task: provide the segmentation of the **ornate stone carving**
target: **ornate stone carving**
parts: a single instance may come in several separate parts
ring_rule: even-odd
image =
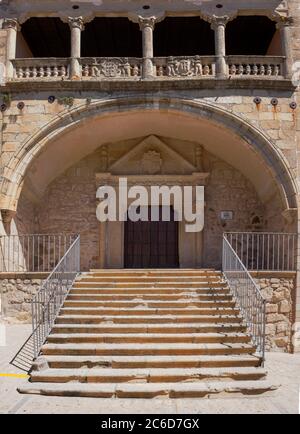
[[[71,28],[77,28],[81,30],[82,32],[84,29],[84,21],[82,17],[68,17],[68,22]]]
[[[210,75],[212,71],[212,66],[202,60],[200,56],[196,56],[192,57],[181,58],[172,57],[168,57],[166,61],[166,75],[169,77],[184,77],[195,76]],[[163,66],[158,66],[157,72],[158,76],[164,76],[164,70]]]
[[[133,62],[128,58],[102,58],[100,59],[94,58],[91,63],[85,63],[83,66],[83,77],[94,77],[117,78],[121,78],[136,77],[140,76],[140,66],[139,62]]]
[[[138,17],[138,21],[140,28],[140,30],[142,30],[146,27],[150,27],[153,31],[155,26],[156,21],[156,17],[144,17],[140,16]]]
[[[20,26],[18,20],[14,18],[5,18],[2,25],[3,27],[3,29],[13,29],[17,31],[19,31],[21,27]]]
[[[142,169],[144,173],[151,175],[161,173],[162,162],[161,155],[160,153],[154,150],[150,150],[146,152],[145,152],[142,158],[141,163]]]
[[[230,20],[232,20],[232,17],[226,15],[222,16],[218,16],[214,15],[211,18],[211,28],[214,30],[221,26],[225,27]]]
[[[293,25],[294,24],[294,20],[293,17],[289,16],[283,16],[277,15],[274,17],[277,22],[276,27],[278,28],[276,29],[281,29],[283,27],[288,27]]]

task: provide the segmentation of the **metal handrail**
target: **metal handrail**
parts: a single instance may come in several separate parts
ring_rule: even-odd
[[[234,249],[241,260],[248,270],[253,271],[296,271],[297,243],[297,233],[271,232],[226,232],[224,235]]]
[[[40,350],[51,330],[60,309],[73,283],[80,271],[80,234],[75,240],[50,274],[32,300],[32,325],[33,335],[34,359],[39,355]]]
[[[223,239],[223,247],[222,270],[229,287],[233,294],[244,318],[257,350],[257,352],[260,356],[263,364],[265,357],[265,339],[266,317],[266,301],[257,285],[247,269],[224,234]]]
[[[53,234],[44,233],[40,234],[3,235],[0,235],[0,272],[14,273],[17,272],[51,272],[58,262],[66,252],[77,236],[77,234]]]

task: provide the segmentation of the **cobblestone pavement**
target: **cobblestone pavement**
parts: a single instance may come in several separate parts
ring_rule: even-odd
[[[276,384],[281,384],[280,388],[269,396],[204,399],[180,399],[176,400],[162,399],[147,400],[141,399],[109,399],[48,397],[29,395],[20,395],[15,389],[28,380],[24,378],[6,377],[0,377],[0,413],[22,414],[39,413],[76,413],[115,414],[137,413],[141,414],[170,413],[192,413],[196,414],[215,413],[221,414],[240,413],[295,414],[299,412],[300,361],[300,355],[291,355],[275,353],[268,353],[266,366],[269,372],[269,379]],[[30,325],[11,325],[6,327],[6,347],[0,346],[0,373],[22,374],[26,373],[9,363],[30,333]],[[18,358],[18,366],[26,361],[26,355]],[[31,350],[26,349],[27,353]]]

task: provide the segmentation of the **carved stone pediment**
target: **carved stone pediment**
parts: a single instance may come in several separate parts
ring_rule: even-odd
[[[139,143],[117,160],[108,168],[109,172],[116,174],[136,175],[175,174],[189,174],[197,172],[197,167],[184,158],[184,157],[159,138],[157,136],[151,135]]]

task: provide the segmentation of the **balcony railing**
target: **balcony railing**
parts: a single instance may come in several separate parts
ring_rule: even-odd
[[[152,80],[193,79],[200,79],[217,78],[216,65],[216,56],[169,56],[171,57],[157,57],[149,59],[153,66]],[[80,73],[78,78],[83,81],[132,80],[140,80],[144,78],[142,58],[110,57],[100,58],[93,57],[78,59]],[[245,78],[271,80],[285,78],[285,57],[275,56],[226,56],[227,77],[232,79]],[[13,81],[52,81],[70,80],[70,68],[71,58],[27,58],[13,60],[14,74]]]
[[[227,64],[229,68],[229,75],[233,78],[247,77],[268,78],[284,78],[284,57],[272,56],[273,57],[267,56],[227,56]]]

